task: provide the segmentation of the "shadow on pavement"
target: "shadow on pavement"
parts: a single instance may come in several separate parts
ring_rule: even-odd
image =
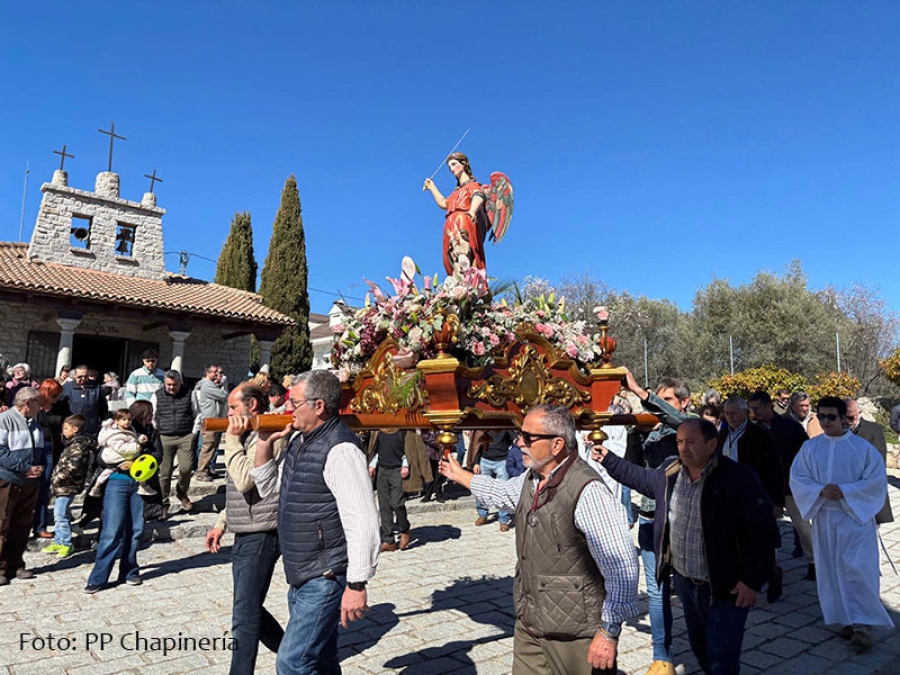
[[[430,526],[412,527],[410,531],[411,537],[410,549],[418,547],[427,544],[459,539],[461,536],[461,531],[458,527],[450,525],[442,525]]]
[[[476,665],[469,653],[477,646],[512,637],[515,622],[512,598],[512,577],[493,577],[483,576],[462,578],[443,589],[435,590],[432,594],[432,602],[429,608],[396,615],[398,621],[403,618],[451,609],[464,613],[474,622],[496,628],[500,632],[467,640],[453,640],[437,647],[431,647],[393,658],[382,665],[386,668],[397,669],[404,675],[431,675],[442,672],[452,672],[456,675],[473,674],[477,672]]]
[[[140,564],[141,575],[144,581],[184,570],[205,568],[220,565],[231,565],[231,546],[221,548],[220,553],[212,554],[204,551],[200,553],[183,558],[157,563]]]

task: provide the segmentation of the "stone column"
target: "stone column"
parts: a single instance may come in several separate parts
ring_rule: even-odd
[[[57,322],[61,330],[59,348],[54,377],[58,376],[63,366],[72,366],[72,351],[74,330],[81,322],[81,318],[57,318]]]
[[[264,340],[258,339],[258,343],[260,350],[260,369],[265,365],[269,365],[271,356],[271,350],[274,344],[274,340]]]
[[[183,362],[184,344],[190,335],[190,331],[170,331],[169,335],[172,339],[172,361],[170,369],[176,370],[183,374]]]

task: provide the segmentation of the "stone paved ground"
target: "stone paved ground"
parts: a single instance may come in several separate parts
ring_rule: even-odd
[[[85,550],[62,562],[37,551],[27,554],[27,563],[39,576],[0,589],[0,675],[101,675],[119,673],[158,675],[227,673],[230,653],[216,646],[206,651],[189,648],[165,652],[152,640],[165,637],[218,638],[221,646],[230,626],[231,581],[228,551],[215,556],[205,553],[200,536],[215,518],[209,508],[220,502],[207,495],[192,515],[176,514],[169,527],[154,530],[158,536],[178,538],[149,542],[139,555],[145,581],[143,587],[116,586],[91,596],[82,593],[94,554]],[[513,618],[511,591],[515,559],[513,534],[499,534],[496,523],[476,529],[469,497],[440,510],[422,511],[423,504],[413,503],[414,544],[406,551],[383,555],[370,591],[371,613],[341,634],[341,654],[346,675],[385,673],[424,674],[504,674],[510,672]],[[781,556],[785,574],[785,597],[773,606],[763,600],[750,614],[743,652],[744,673],[881,674],[900,673],[900,630],[878,637],[874,649],[859,656],[822,624],[814,583],[803,580],[806,563]],[[651,659],[648,622],[645,616],[628,623],[620,643],[620,672],[643,674]],[[900,623],[900,577],[883,561],[882,595],[896,622]],[[685,673],[699,672],[690,654],[676,601],[675,614],[677,660]],[[266,606],[284,623],[287,618],[283,576],[279,568]],[[896,564],[900,565],[900,524],[883,527],[883,538]],[[274,673],[274,655],[261,651],[257,673]],[[891,494],[895,513],[900,513],[900,480],[892,478]],[[135,644],[136,634],[146,643]]]

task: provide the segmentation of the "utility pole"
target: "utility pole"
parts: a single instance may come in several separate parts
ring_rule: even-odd
[[[730,357],[730,367],[731,375],[733,376],[735,372],[734,365],[734,358],[733,337],[729,335]]]
[[[28,179],[30,171],[30,163],[27,161],[25,173],[23,193],[19,232],[18,240],[21,244],[23,234],[24,220],[26,204],[27,191]]]
[[[647,340],[648,339],[644,338],[644,355],[645,377],[645,388],[649,388],[649,381],[648,358],[648,347]]]
[[[841,371],[841,361],[840,340],[839,333],[836,333],[836,343],[837,365],[837,372],[840,373]]]

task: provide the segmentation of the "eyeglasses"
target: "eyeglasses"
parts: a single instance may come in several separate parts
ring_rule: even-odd
[[[821,412],[818,416],[819,419],[831,422],[835,421],[839,419],[839,415],[835,414],[821,414]]]
[[[309,399],[297,400],[290,398],[289,401],[294,408],[298,408],[303,405],[311,401],[313,402],[321,399],[315,398]]]
[[[560,437],[559,435],[553,434],[535,434],[524,431],[518,432],[517,437],[522,439],[526,447],[530,447],[536,440],[547,440]]]

